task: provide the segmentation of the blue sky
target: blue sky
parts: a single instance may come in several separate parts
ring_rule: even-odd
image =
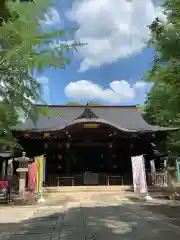
[[[71,62],[65,70],[49,68],[45,70],[42,74],[38,76],[38,80],[42,83],[43,87],[42,98],[49,104],[65,104],[69,101],[75,101],[85,103],[88,101],[97,101],[103,104],[112,105],[123,105],[142,104],[150,87],[149,84],[141,82],[142,78],[151,67],[153,60],[153,49],[146,48],[146,43],[149,39],[149,31],[147,27],[152,22],[155,17],[159,16],[163,18],[162,9],[159,5],[159,1],[147,0],[112,0],[69,0],[63,1],[53,0],[54,6],[48,10],[42,23],[43,29],[48,31],[65,28],[78,27],[76,33],[69,35],[60,41],[68,40],[70,44],[75,41],[87,42],[86,46],[79,48],[77,52],[71,53],[67,55]],[[62,42],[56,41],[51,44],[57,46]]]

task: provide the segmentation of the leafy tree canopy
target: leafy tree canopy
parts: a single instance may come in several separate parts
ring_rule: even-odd
[[[66,65],[70,63],[68,58],[64,54],[71,50],[76,50],[77,46],[82,46],[83,44],[75,42],[71,44],[65,43],[63,42],[51,48],[50,45],[54,39],[61,40],[67,32],[64,28],[53,32],[44,32],[41,27],[40,20],[44,20],[44,14],[53,3],[49,0],[44,0],[24,1],[20,3],[16,2],[2,0],[0,3],[0,83],[0,106],[2,110],[0,116],[0,136],[4,136],[4,130],[10,134],[11,125],[15,125],[18,120],[19,112],[23,111],[26,116],[30,116],[35,121],[39,112],[33,107],[32,103],[38,101],[42,101],[40,97],[41,86],[34,76],[34,71],[41,72],[47,67],[52,67],[64,69]],[[73,32],[76,29],[72,29]],[[11,116],[15,116],[12,119]]]
[[[158,18],[154,21],[150,27],[151,33],[151,37],[150,46],[155,49],[154,63],[151,70],[148,73],[144,79],[144,81],[152,82],[153,85],[147,97],[145,104],[145,111],[144,116],[148,119],[150,123],[159,125],[164,126],[180,126],[180,6],[180,0],[166,0],[163,6],[164,8],[164,12],[167,18],[167,21],[162,21]],[[180,133],[176,132],[171,134],[166,143],[168,148],[173,152],[180,153]]]

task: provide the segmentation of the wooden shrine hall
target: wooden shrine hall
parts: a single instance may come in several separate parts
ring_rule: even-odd
[[[38,108],[48,108],[47,114],[39,116],[35,125],[31,119],[27,119],[24,123],[16,126],[12,129],[13,134],[29,158],[44,154],[46,159],[45,176],[44,182],[46,186],[67,185],[91,185],[132,184],[132,179],[131,156],[144,154],[145,158],[146,168],[149,169],[149,160],[157,158],[154,154],[153,143],[158,138],[164,138],[167,133],[167,128],[149,125],[143,118],[135,106],[71,106],[65,105],[61,106],[51,105],[37,105]],[[157,166],[160,161],[156,161]]]

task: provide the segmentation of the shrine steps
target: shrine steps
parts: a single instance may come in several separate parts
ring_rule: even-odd
[[[132,190],[132,186],[128,185],[129,186],[125,185],[127,186],[69,186],[51,187],[46,187],[42,190],[45,192],[50,193],[73,192],[109,192],[130,191]]]

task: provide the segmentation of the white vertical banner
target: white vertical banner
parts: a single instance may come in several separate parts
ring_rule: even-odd
[[[145,169],[144,156],[142,155],[138,156],[135,156],[131,157],[132,165],[133,178],[134,192],[141,193],[147,193],[147,189],[146,176]]]

